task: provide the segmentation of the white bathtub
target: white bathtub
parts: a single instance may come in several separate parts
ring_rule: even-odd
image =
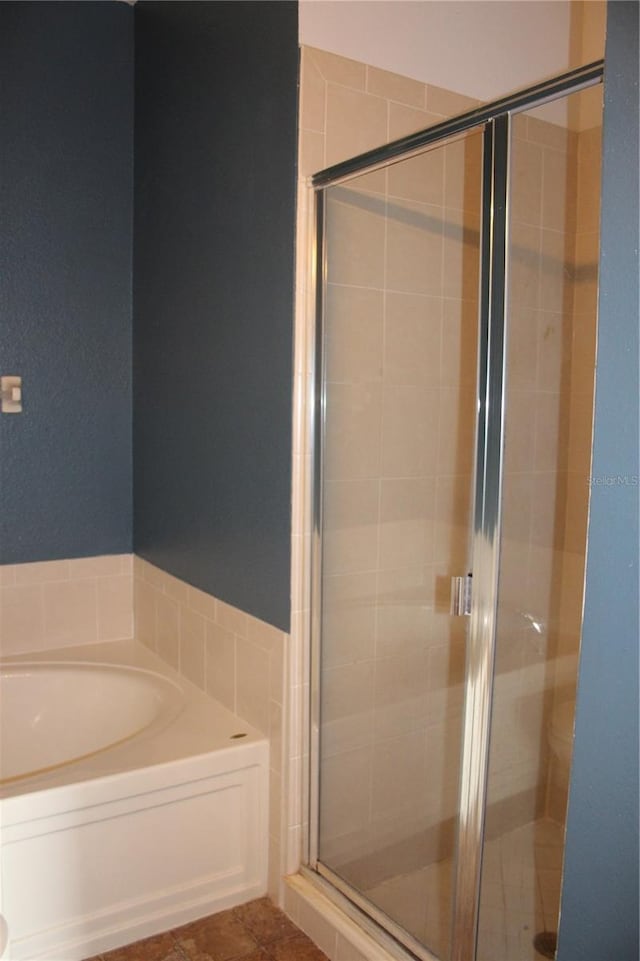
[[[0,911],[9,926],[9,942],[2,959],[45,959],[49,961],[76,961],[264,894],[267,883],[268,743],[260,733],[171,671],[160,660],[135,642],[113,642],[1,661],[0,740]]]

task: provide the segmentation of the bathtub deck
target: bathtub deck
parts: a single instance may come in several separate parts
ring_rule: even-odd
[[[327,956],[279,910],[266,897],[235,908],[219,913],[151,938],[94,957],[89,961],[232,961],[324,961],[328,961]]]
[[[230,910],[263,895],[267,891],[269,789],[269,743],[265,736],[174,672],[136,642],[109,642],[31,657],[37,662],[106,664],[161,674],[178,684],[185,696],[174,712],[124,742],[51,771],[6,782],[0,792],[2,899],[0,910],[9,925],[8,960],[21,961],[80,960],[144,938],[154,940],[160,932],[187,925],[206,914]],[[181,946],[171,961],[184,961],[188,957]],[[251,961],[271,961],[269,954],[259,954]],[[144,956],[157,961],[163,956],[153,953]]]

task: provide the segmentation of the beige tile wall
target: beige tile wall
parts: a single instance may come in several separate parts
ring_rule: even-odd
[[[105,555],[91,557],[0,566],[0,655],[4,656],[80,644],[130,638],[133,632],[133,615],[132,555]]]
[[[577,133],[577,178],[574,292],[571,339],[570,400],[565,433],[567,440],[566,463],[566,505],[563,555],[561,572],[562,590],[558,615],[560,624],[558,636],[556,677],[552,710],[557,702],[575,697],[576,670],[582,617],[590,483],[597,324],[597,301],[602,125],[598,125]],[[567,772],[551,756],[547,795],[547,811],[558,820],[565,820],[568,788]],[[581,115],[596,118],[602,113],[601,89],[595,89],[582,94]]]
[[[521,820],[529,820],[543,813],[548,759],[546,732],[553,687],[559,628],[557,613],[561,580],[559,573],[564,548],[563,535],[566,501],[566,476],[564,422],[569,398],[567,377],[573,301],[573,253],[575,234],[575,188],[568,173],[575,160],[576,134],[530,115],[520,115],[515,124],[512,168],[508,356],[501,574],[489,790],[489,803],[520,796],[524,801]]]
[[[331,190],[327,208],[327,416],[324,519],[323,794],[322,856],[340,865],[449,819],[456,811],[463,638],[437,604],[436,587],[467,567],[474,426],[480,182],[480,139],[476,136]],[[357,798],[352,789],[352,769],[361,771]]]
[[[443,579],[464,559],[470,478],[469,437],[474,403],[469,389],[474,371],[477,280],[479,144],[458,144],[348,184],[336,194],[330,220],[329,309],[333,322],[327,347],[331,373],[328,451],[328,499],[331,503],[325,537],[326,658],[325,783],[335,782],[334,803],[328,802],[323,833],[338,858],[351,859],[441,820],[454,804],[457,768],[442,750],[443,743],[454,753],[460,716],[461,636],[449,643],[450,618],[439,613]],[[473,105],[474,101],[317,50],[302,48],[298,285],[294,465],[294,490],[309,491],[310,306],[304,245],[309,227],[309,193],[303,178],[319,168],[426,126]],[[305,702],[308,600],[295,590],[294,570],[293,693],[298,717]],[[293,527],[308,558],[310,523],[308,498],[300,494]],[[299,864],[304,805],[291,829],[289,871]],[[429,792],[435,803],[425,821],[423,782],[440,778],[441,789]],[[452,507],[458,520],[458,536],[438,519]],[[303,763],[301,739],[291,732],[291,749]],[[460,366],[460,339],[467,343],[466,363]]]
[[[375,824],[376,843],[392,843],[403,832],[419,832],[425,825],[412,800],[428,781],[436,805],[429,817],[445,819],[455,797],[456,719],[460,711],[461,638],[449,641],[437,623],[448,585],[440,575],[461,561],[461,550],[437,519],[457,500],[459,516],[468,502],[468,436],[448,450],[433,418],[418,419],[419,439],[402,433],[407,416],[429,403],[454,422],[476,369],[473,349],[445,397],[438,373],[460,354],[461,337],[472,341],[475,322],[475,277],[459,262],[460,228],[477,230],[473,180],[459,177],[463,148],[451,146],[446,153],[365,177],[336,203],[334,250],[345,247],[341,272],[329,277],[329,310],[341,320],[327,346],[336,379],[328,402],[345,415],[345,428],[330,439],[334,524],[325,537],[326,588],[326,655],[331,687],[325,779],[352,785],[326,813],[327,834],[335,830],[336,850],[355,857],[367,849],[365,824]],[[514,818],[527,819],[544,804],[548,758],[545,733],[554,685],[574,682],[581,593],[567,591],[569,583],[582,584],[584,512],[570,485],[582,483],[589,446],[595,327],[593,261],[594,225],[578,227],[576,264],[575,191],[566,177],[566,155],[587,154],[589,140],[532,116],[516,120],[516,174],[529,188],[514,195],[514,338],[519,346],[509,355],[511,418],[520,425],[509,441],[501,635],[509,641],[500,645],[492,781],[495,801],[514,801]],[[310,415],[313,305],[308,287],[311,213],[307,177],[315,170],[468,108],[473,101],[310,48],[302,51],[294,425],[294,548],[290,702],[286,708],[287,745],[297,784],[307,760],[301,730],[306,730],[309,599],[305,577],[310,558]],[[417,238],[422,260],[388,252],[412,232],[411,220],[444,209],[454,242]],[[306,798],[289,805],[286,870],[293,873],[299,864],[306,824]],[[433,535],[436,554],[426,566],[411,565],[413,554]],[[378,217],[382,203],[394,207],[397,219]],[[542,639],[522,613],[546,624]],[[578,330],[573,317],[581,301],[587,314]],[[426,702],[417,689],[429,675],[432,683]],[[365,324],[370,328],[366,349],[356,350]],[[552,598],[551,575],[565,590]],[[439,477],[424,472],[435,456]],[[461,209],[472,210],[471,222],[462,222]],[[419,306],[431,297],[428,320]],[[402,462],[403,476],[386,476]],[[369,564],[379,553],[388,563]],[[566,406],[574,432],[567,434]],[[394,497],[402,487],[400,514]]]
[[[282,732],[285,659],[288,637],[284,632],[180,580],[135,555],[133,559],[135,637],[193,683],[268,736],[270,741],[270,864],[269,891],[276,899],[280,897],[283,778]]]
[[[530,799],[522,808],[523,818],[548,813],[563,820],[566,806],[566,774],[563,791],[552,791],[558,772],[548,751],[547,732],[555,702],[574,696],[580,635],[588,505],[597,304],[597,211],[599,207],[599,130],[576,132],[549,124],[529,115],[517,119],[512,190],[512,256],[514,265],[511,280],[503,529],[495,711],[490,772],[490,801],[511,796]],[[581,104],[579,114],[598,114],[594,104]],[[599,89],[579,95],[590,100],[600,98]]]

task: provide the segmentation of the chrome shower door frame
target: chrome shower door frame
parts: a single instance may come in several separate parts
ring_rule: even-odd
[[[323,889],[384,943],[390,935],[415,956],[429,961],[434,956],[319,860],[321,612],[322,606],[322,475],[325,426],[325,352],[324,292],[326,276],[325,189],[473,131],[483,129],[482,217],[480,274],[477,419],[472,560],[473,590],[467,648],[464,719],[458,821],[451,961],[472,961],[476,955],[480,884],[486,799],[498,593],[504,428],[510,132],[511,116],[602,82],[604,61],[597,61],[319,172],[311,179],[315,192],[315,226],[311,264],[316,309],[313,432],[313,540],[312,545],[309,767],[309,827],[306,876],[319,879]]]

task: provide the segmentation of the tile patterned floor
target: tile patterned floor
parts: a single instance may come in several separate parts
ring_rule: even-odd
[[[487,842],[484,851],[478,951],[478,961],[541,961],[542,956],[534,949],[533,938],[538,931],[556,930],[559,909],[564,833],[562,825],[548,819],[541,819],[515,829]],[[383,882],[367,892],[368,897],[440,957],[448,957],[452,902],[452,863],[446,860]]]
[[[533,946],[533,937],[538,931],[555,929],[558,915],[563,849],[563,827],[555,822],[545,819],[525,825],[488,842],[485,846],[478,961],[541,961]],[[324,953],[267,899],[263,898],[96,957],[88,961],[329,961]],[[450,862],[444,861],[386,881],[367,892],[371,900],[443,958],[448,955],[452,891]]]
[[[266,897],[235,908],[218,913],[167,932],[94,957],[88,961],[328,961],[326,955],[279,910]]]

